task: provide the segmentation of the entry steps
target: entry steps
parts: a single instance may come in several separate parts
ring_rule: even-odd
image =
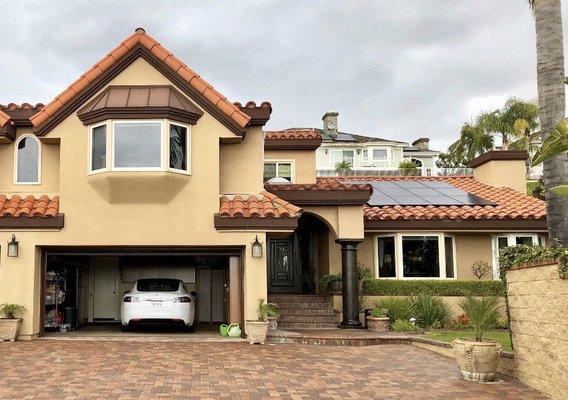
[[[280,294],[269,295],[269,302],[277,304],[279,309],[278,328],[283,330],[290,329],[336,329],[339,322],[338,317],[332,306],[331,300],[330,296],[312,295]]]

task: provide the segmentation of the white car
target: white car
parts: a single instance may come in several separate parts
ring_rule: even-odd
[[[134,323],[143,322],[168,322],[183,323],[187,331],[193,331],[194,325],[196,292],[188,292],[181,280],[173,279],[155,278],[157,279],[141,279],[136,281],[132,289],[124,294],[121,309],[121,313],[122,331],[128,331]]]

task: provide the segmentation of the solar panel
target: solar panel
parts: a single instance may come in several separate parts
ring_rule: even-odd
[[[356,183],[370,184],[373,188],[373,193],[367,204],[373,206],[404,205],[420,205],[424,206],[433,205],[439,206],[490,205],[494,204],[480,197],[457,188],[444,181],[436,181],[415,179],[417,180],[379,181],[357,181]]]

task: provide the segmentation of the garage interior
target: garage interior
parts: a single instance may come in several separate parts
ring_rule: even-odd
[[[124,293],[131,290],[136,280],[146,278],[170,278],[182,280],[188,291],[197,291],[196,311],[196,330],[217,330],[220,324],[238,320],[242,314],[241,275],[237,257],[222,253],[209,254],[205,253],[152,251],[128,252],[113,251],[83,252],[75,250],[70,252],[64,251],[45,252],[44,261],[44,273],[42,326],[44,332],[54,332],[63,333],[75,330],[85,330],[119,332],[122,300]],[[164,325],[164,332],[172,331],[172,327]],[[135,331],[145,331],[145,326],[139,326]]]

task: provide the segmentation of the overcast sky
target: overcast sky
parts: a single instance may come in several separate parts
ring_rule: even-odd
[[[270,101],[274,109],[268,130],[299,126],[320,127],[322,114],[329,109],[340,112],[339,127],[344,131],[406,141],[422,136],[431,137],[431,147],[442,150],[457,137],[461,124],[480,111],[500,106],[509,97],[536,98],[536,81],[534,23],[526,0],[493,0],[291,1],[193,1],[189,0],[135,1],[0,1],[7,11],[0,27],[2,42],[0,50],[0,103],[42,102],[47,103],[139,26],[180,58],[232,101]]]

